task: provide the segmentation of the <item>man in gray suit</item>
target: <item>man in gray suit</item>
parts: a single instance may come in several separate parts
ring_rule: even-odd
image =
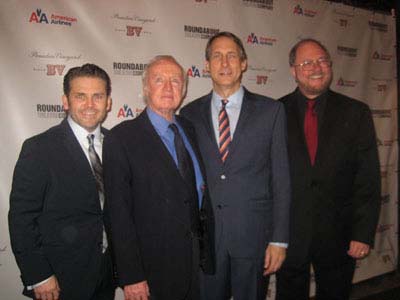
[[[216,275],[202,275],[202,300],[228,299],[232,296],[237,300],[265,299],[268,285],[268,275],[277,271],[285,258],[288,236],[288,227],[290,196],[290,185],[286,138],[286,127],[285,113],[282,104],[264,96],[254,94],[245,89],[241,84],[242,73],[247,69],[247,58],[243,45],[239,38],[230,32],[221,32],[209,39],[206,49],[206,70],[210,72],[213,84],[213,91],[185,106],[181,111],[182,115],[192,121],[195,127],[200,149],[205,165],[208,184],[215,217]]]

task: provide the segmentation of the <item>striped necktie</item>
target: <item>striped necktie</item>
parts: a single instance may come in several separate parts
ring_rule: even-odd
[[[89,145],[88,152],[93,174],[94,175],[99,196],[101,209],[103,210],[104,204],[104,197],[105,199],[104,193],[103,170],[101,162],[99,157],[94,147],[94,134],[89,134],[87,137]],[[102,252],[104,253],[108,245],[105,230],[103,224]]]
[[[229,120],[226,109],[226,105],[228,102],[227,98],[226,99],[221,100],[222,105],[218,116],[219,124],[219,149],[221,157],[222,162],[225,162],[229,152],[229,147],[231,140],[231,138]]]

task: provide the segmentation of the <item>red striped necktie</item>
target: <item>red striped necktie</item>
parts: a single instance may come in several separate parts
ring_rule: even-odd
[[[229,152],[229,145],[231,141],[230,127],[229,123],[229,119],[226,110],[226,104],[228,103],[228,99],[223,99],[222,101],[221,99],[222,106],[218,116],[219,124],[219,149],[221,157],[222,162],[225,162]]]
[[[316,104],[316,100],[307,100],[306,104],[307,104],[304,121],[304,132],[311,164],[314,165],[317,150],[318,140],[318,123],[317,114],[315,110]]]

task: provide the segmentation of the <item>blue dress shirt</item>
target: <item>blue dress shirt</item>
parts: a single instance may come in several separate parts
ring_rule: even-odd
[[[178,168],[177,156],[174,141],[174,132],[169,128],[170,122],[161,116],[154,112],[151,108],[147,107],[146,112],[149,118],[151,123],[160,137],[169,152]],[[203,195],[203,189],[204,181],[201,172],[200,168],[199,163],[190,143],[187,138],[184,131],[174,116],[172,124],[173,123],[177,126],[179,131],[181,135],[186,148],[190,155],[192,160],[195,174],[196,182],[196,186],[198,195],[198,199],[199,207],[201,207],[201,203]]]

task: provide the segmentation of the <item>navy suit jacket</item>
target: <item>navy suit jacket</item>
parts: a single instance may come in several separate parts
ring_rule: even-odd
[[[15,168],[10,198],[9,227],[12,248],[21,273],[22,281],[26,287],[40,282],[54,274],[58,280],[61,290],[60,299],[88,299],[95,289],[98,276],[101,271],[103,217],[95,181],[90,164],[66,119],[59,124],[44,132],[25,141]],[[32,292],[25,289],[24,294],[32,296]]]
[[[181,114],[193,123],[200,149],[205,165],[209,190],[214,211],[216,227],[216,248],[222,242],[226,243],[230,253],[233,257],[255,258],[264,258],[265,250],[269,242],[275,242],[288,243],[288,237],[290,194],[290,184],[286,138],[286,122],[284,109],[282,104],[269,98],[249,92],[245,90],[241,111],[228,156],[226,162],[222,163],[213,129],[211,117],[211,93],[190,103],[181,110]]]

